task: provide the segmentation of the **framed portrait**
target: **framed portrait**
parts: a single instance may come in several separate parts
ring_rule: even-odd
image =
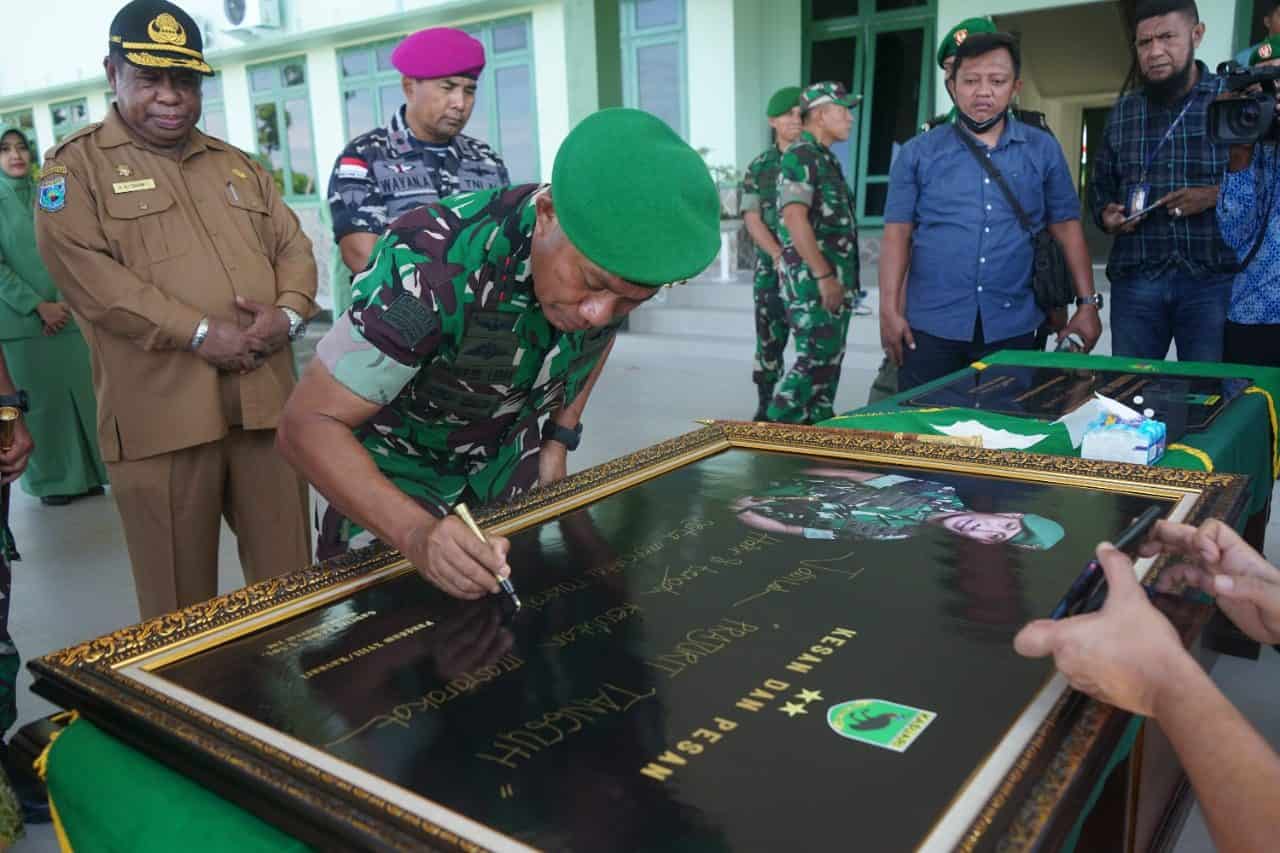
[[[1243,503],[1245,478],[913,441],[848,430],[719,422],[592,469],[476,517],[489,533],[510,537],[512,578],[524,606],[516,613],[504,596],[466,603],[443,595],[394,552],[377,546],[116,632],[31,662],[38,691],[299,837],[332,849],[778,850],[837,845],[870,849],[1021,849],[1044,844],[1068,831],[1129,717],[1074,694],[1048,661],[1019,658],[1011,639],[1025,622],[1049,614],[1102,539],[1112,539],[1152,504],[1174,520],[1232,519]],[[1134,568],[1144,578],[1154,567],[1146,558]]]

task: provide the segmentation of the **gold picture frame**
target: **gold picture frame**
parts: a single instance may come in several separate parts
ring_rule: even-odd
[[[414,799],[372,776],[212,703],[195,701],[188,691],[168,688],[158,673],[166,667],[314,611],[413,570],[395,551],[376,545],[298,573],[266,581],[51,654],[30,663],[38,692],[82,714],[127,742],[195,777],[247,808],[303,838],[354,849],[524,849],[523,843],[463,814],[442,807],[416,808]],[[487,531],[505,536],[547,522],[727,451],[795,455],[877,466],[1157,498],[1169,501],[1173,518],[1193,523],[1210,517],[1234,519],[1244,505],[1245,477],[957,446],[850,430],[711,421],[702,428],[582,472],[506,505],[475,514]],[[1063,815],[1107,756],[1128,716],[1075,695],[1057,675],[1027,702],[1004,743],[976,768],[951,805],[920,842],[920,849],[1025,849],[1062,835]],[[1138,561],[1139,572],[1152,571],[1152,560]],[[1209,608],[1200,607],[1194,620],[1200,625]]]

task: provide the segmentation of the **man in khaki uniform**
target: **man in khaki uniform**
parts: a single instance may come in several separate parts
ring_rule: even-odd
[[[112,20],[106,72],[117,99],[105,120],[73,135],[47,154],[37,197],[37,236],[42,257],[82,325],[92,353],[100,441],[129,547],[141,613],[145,619],[216,595],[219,522],[223,515],[236,533],[242,565],[249,582],[297,570],[310,563],[307,487],[273,448],[277,421],[294,381],[290,341],[301,335],[314,309],[317,274],[310,243],[268,174],[243,152],[194,128],[201,111],[201,75],[210,75],[197,25],[180,8],[161,0],[134,0]]]

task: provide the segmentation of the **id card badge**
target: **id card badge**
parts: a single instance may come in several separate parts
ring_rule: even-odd
[[[1126,214],[1131,216],[1147,207],[1150,194],[1150,188],[1149,184],[1142,183],[1132,188],[1129,197],[1129,202]]]

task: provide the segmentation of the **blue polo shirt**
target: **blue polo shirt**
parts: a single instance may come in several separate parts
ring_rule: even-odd
[[[1045,318],[1035,303],[1030,281],[1033,259],[1032,243],[1005,196],[957,135],[960,126],[946,123],[905,143],[892,166],[884,222],[912,224],[913,230],[906,294],[906,315],[910,328],[949,340],[971,341],[976,319],[981,314],[985,342],[993,342],[1033,332]],[[987,153],[1036,227],[1080,218],[1081,206],[1061,147],[1053,136],[1009,117],[998,144]]]

